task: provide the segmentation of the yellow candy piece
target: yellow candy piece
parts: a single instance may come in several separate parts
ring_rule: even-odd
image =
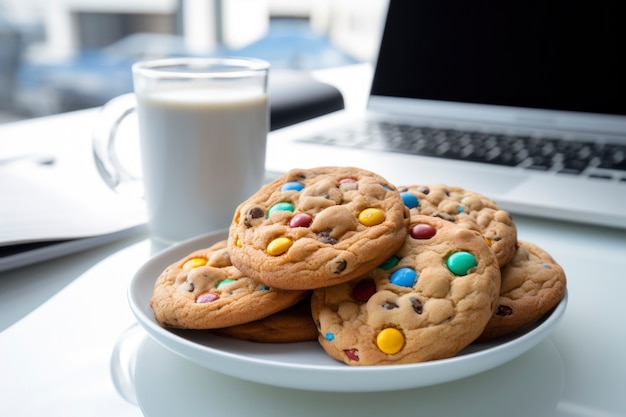
[[[270,242],[266,248],[266,252],[270,255],[277,256],[282,254],[286,252],[293,244],[292,240],[286,237],[279,237]]]
[[[199,267],[206,265],[207,261],[207,259],[203,258],[192,258],[183,264],[183,269],[191,269]]]
[[[382,223],[385,219],[385,214],[382,210],[375,208],[367,208],[360,213],[358,217],[358,221],[362,224],[366,226],[374,226]]]
[[[492,245],[492,243],[491,239],[487,238],[488,237],[483,237],[484,240],[489,247],[493,246]]]
[[[399,352],[403,348],[405,340],[404,336],[400,330],[393,328],[386,328],[381,331],[377,336],[376,341],[377,346],[383,353],[388,354],[394,354]]]
[[[244,246],[243,245],[240,239],[238,238],[237,237],[235,244],[236,246],[240,248]]]

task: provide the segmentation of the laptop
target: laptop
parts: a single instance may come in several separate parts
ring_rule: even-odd
[[[621,63],[626,34],[616,0],[572,1],[559,0],[493,1],[390,0],[366,111],[357,114],[341,111],[270,133],[267,169],[281,174],[289,169],[331,165],[356,166],[377,172],[396,185],[446,183],[482,193],[512,213],[626,229],[626,74]]]

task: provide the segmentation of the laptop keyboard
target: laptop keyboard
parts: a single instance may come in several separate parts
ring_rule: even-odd
[[[518,136],[451,129],[443,129],[398,123],[370,121],[352,128],[330,132],[303,139],[303,141],[330,145],[445,158],[522,168],[532,170],[549,171],[572,175],[582,175],[609,180],[617,180],[626,184],[626,146],[615,144],[600,144],[584,141],[576,141],[545,137]]]

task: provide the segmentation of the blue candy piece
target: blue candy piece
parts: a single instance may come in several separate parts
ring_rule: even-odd
[[[288,190],[301,191],[304,187],[303,183],[298,182],[287,182],[282,186],[280,190],[283,191],[290,191]]]
[[[329,332],[327,332],[324,336],[325,339],[329,341],[330,341],[334,340],[335,336],[333,333]]]
[[[419,203],[418,199],[414,195],[407,192],[403,192],[402,194],[401,192],[401,196],[405,205],[406,206],[410,209],[418,207]]]
[[[390,277],[390,282],[395,285],[410,288],[414,285],[418,277],[416,271],[410,268],[404,267],[393,272]]]

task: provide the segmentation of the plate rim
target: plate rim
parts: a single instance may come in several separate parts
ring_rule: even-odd
[[[148,270],[160,266],[164,268],[192,251],[226,238],[226,229],[200,235],[170,247],[150,257],[134,274],[127,288],[127,297],[132,312],[140,325],[155,341],[169,350],[205,368],[242,379],[268,385],[316,391],[360,392],[397,390],[415,388],[449,382],[483,372],[503,364],[523,354],[544,340],[561,320],[566,310],[568,299],[567,289],[558,305],[539,319],[539,325],[518,336],[508,338],[492,346],[448,358],[412,364],[349,366],[339,362],[332,365],[283,362],[273,359],[264,359],[226,351],[190,340],[158,324],[152,316],[147,316],[141,307],[135,290]],[[399,384],[387,379],[414,372],[416,377],[410,384]],[[227,367],[232,362],[247,365],[245,371]],[[206,364],[207,354],[223,359]],[[317,378],[303,378],[302,372],[307,372]],[[252,372],[251,365],[262,371],[272,370],[272,372]],[[463,362],[462,370],[453,368]],[[317,342],[298,342],[312,345]],[[362,378],[371,374],[374,378]],[[455,372],[434,372],[451,370]],[[325,375],[332,373],[332,379]],[[381,384],[380,377],[386,378]],[[238,341],[251,344],[254,342]]]

